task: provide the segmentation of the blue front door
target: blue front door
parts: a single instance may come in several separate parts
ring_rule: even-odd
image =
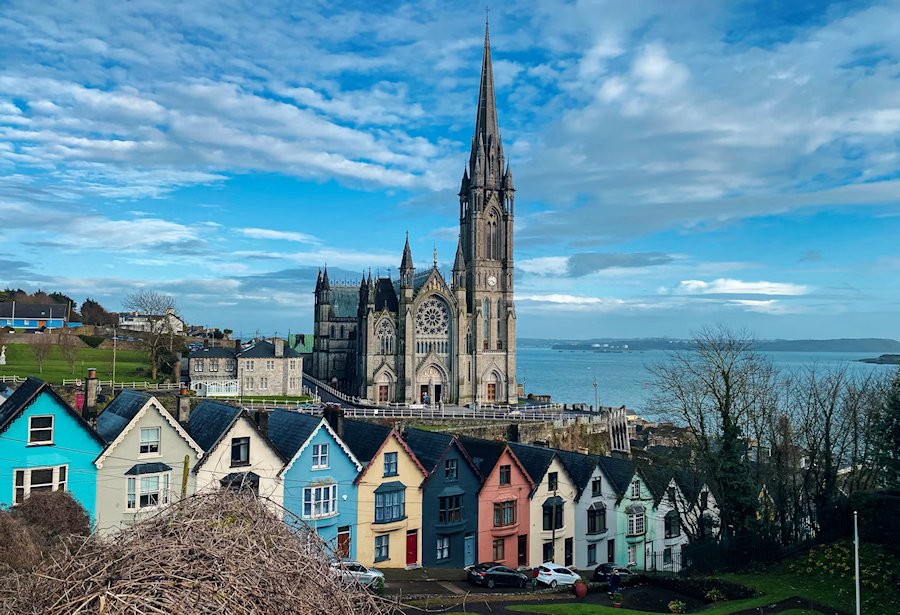
[[[467,566],[473,565],[475,562],[475,544],[473,535],[466,535],[464,543],[464,556],[465,560],[464,565]]]

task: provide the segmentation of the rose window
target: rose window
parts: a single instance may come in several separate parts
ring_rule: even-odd
[[[445,304],[436,298],[429,298],[419,306],[416,316],[416,331],[418,335],[434,336],[441,335],[447,335],[449,331],[449,315]]]

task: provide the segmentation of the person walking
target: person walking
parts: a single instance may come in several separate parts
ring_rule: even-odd
[[[614,568],[608,576],[608,583],[609,595],[612,596],[618,592],[620,588],[620,581],[621,579],[618,570]]]

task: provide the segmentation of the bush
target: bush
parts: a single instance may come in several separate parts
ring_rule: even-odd
[[[0,573],[5,568],[10,568],[14,570],[28,570],[37,565],[41,558],[41,550],[38,544],[33,530],[21,519],[8,512],[0,510]]]
[[[88,346],[92,348],[98,348],[104,340],[104,338],[98,336],[82,335],[77,336]]]
[[[44,545],[48,545],[57,538],[74,535],[87,536],[90,532],[90,524],[89,517],[86,511],[68,492],[62,491],[33,493],[14,509],[12,514],[28,524],[36,533],[38,538]]]
[[[712,603],[724,601],[726,599],[725,595],[719,588],[714,588],[706,592],[705,598],[708,602],[712,602]]]
[[[708,600],[707,595],[716,590],[723,596],[722,600],[733,600],[750,598],[758,595],[756,590],[739,584],[715,578],[697,577],[680,577],[676,578],[656,576],[644,577],[648,583],[667,589],[701,600]]]
[[[682,614],[687,612],[686,604],[682,601],[678,600],[673,600],[668,603],[668,607],[671,613]]]

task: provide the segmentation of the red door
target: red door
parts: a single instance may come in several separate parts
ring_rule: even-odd
[[[337,548],[336,553],[339,558],[349,558],[351,535],[349,526],[338,527],[337,542]]]
[[[412,530],[407,532],[406,543],[406,565],[413,565],[417,563],[417,530]]]

